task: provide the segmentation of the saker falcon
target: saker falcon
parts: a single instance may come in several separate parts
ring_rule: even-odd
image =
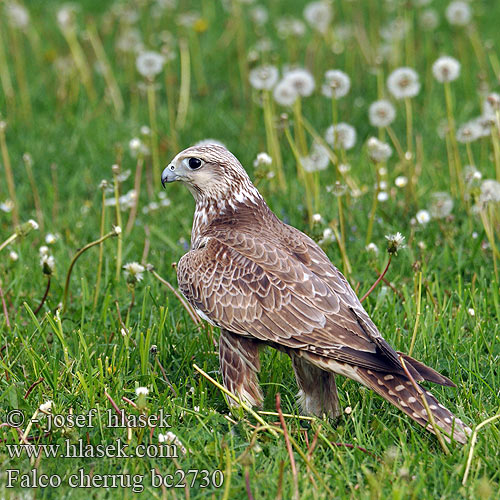
[[[386,342],[364,309],[355,293],[345,278],[313,240],[297,229],[284,223],[271,211],[236,157],[223,147],[213,144],[191,147],[179,153],[162,172],[162,184],[180,180],[188,187],[196,201],[190,251],[180,259],[177,269],[178,282],[181,291],[200,316],[221,329],[219,344],[220,366],[225,387],[251,406],[260,406],[263,398],[258,381],[260,345],[269,345],[290,355],[298,386],[302,409],[309,414],[335,416],[340,413],[335,374],[341,374],[370,388],[429,430],[433,430],[421,398],[423,393],[438,427],[458,442],[465,443],[471,430],[423,388],[418,392],[407,376],[400,358],[415,381],[429,381],[446,386],[455,386],[448,378],[408,356],[397,352]]]

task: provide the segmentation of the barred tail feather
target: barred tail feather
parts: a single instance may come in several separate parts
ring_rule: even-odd
[[[365,385],[393,404],[415,421],[431,432],[434,432],[420,394],[408,378],[401,375],[380,372],[358,367],[357,372]],[[422,386],[418,385],[424,394],[437,426],[442,432],[446,440],[450,442],[450,437],[461,444],[465,444],[472,430],[446,408],[429,392],[425,390]]]

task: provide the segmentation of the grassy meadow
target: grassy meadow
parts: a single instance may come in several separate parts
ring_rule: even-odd
[[[481,499],[500,498],[500,370],[500,94],[500,4],[486,0],[451,3],[439,0],[335,0],[331,2],[224,0],[84,0],[67,4],[53,0],[3,1],[0,12],[0,498],[302,499]],[[297,387],[288,357],[265,348],[260,377],[265,395],[263,411],[230,411],[219,385],[217,330],[196,318],[176,295],[175,263],[188,250],[194,203],[188,191],[178,183],[161,188],[160,172],[181,149],[206,139],[221,141],[239,158],[276,215],[315,238],[362,297],[379,281],[363,303],[387,341],[453,379],[457,388],[431,387],[438,399],[478,433],[466,446],[440,442],[388,403],[353,381],[337,377],[343,415],[337,420],[302,418],[296,398]],[[30,458],[20,445],[60,445],[56,458],[44,450]],[[137,421],[129,429],[108,425],[108,414]],[[98,457],[97,446],[115,446],[118,441],[128,444],[125,457],[110,449]],[[138,419],[165,413],[170,427]],[[151,475],[172,475],[171,487],[152,483]],[[83,446],[88,452],[62,458],[68,445]],[[75,423],[76,415],[95,415]],[[171,449],[178,457],[160,456]],[[44,488],[42,474],[53,484]]]

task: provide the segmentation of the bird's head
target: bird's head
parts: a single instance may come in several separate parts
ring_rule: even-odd
[[[247,195],[250,199],[258,192],[252,184],[245,170],[235,156],[224,147],[216,144],[202,144],[204,145],[193,146],[178,153],[170,163],[163,171],[161,179],[163,186],[167,183],[179,181],[186,185],[197,201],[212,199],[217,200],[225,200],[234,196],[239,197]]]

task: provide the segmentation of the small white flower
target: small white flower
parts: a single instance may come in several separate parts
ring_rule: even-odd
[[[50,275],[54,272],[55,266],[55,258],[51,255],[46,254],[42,254],[40,258],[40,264],[44,273],[48,275]]]
[[[149,389],[146,387],[137,387],[135,390],[136,395],[138,396],[142,395],[147,396],[149,393]]]
[[[16,251],[10,251],[9,255],[9,259],[14,262],[16,262],[17,261],[19,257]]]
[[[276,26],[278,37],[282,39],[285,39],[289,37],[301,37],[306,33],[306,28],[304,24],[301,20],[290,17],[284,17],[276,20]]]
[[[324,1],[315,1],[307,4],[304,10],[304,17],[311,27],[324,35],[328,30],[328,28],[332,19],[332,10],[330,4]]]
[[[249,80],[252,87],[259,90],[271,90],[275,86],[278,81],[279,75],[278,69],[274,66],[270,65],[263,65],[252,69],[249,74]]]
[[[431,218],[430,214],[427,210],[423,209],[417,212],[415,217],[417,222],[422,225],[426,225],[429,222]]]
[[[472,308],[468,308],[468,314],[473,317],[475,316],[475,310]]]
[[[394,120],[396,116],[396,111],[394,107],[390,101],[383,99],[374,102],[370,105],[369,110],[369,120],[372,126],[379,127],[386,127],[390,125]]]
[[[122,232],[122,230],[120,226],[114,226],[113,230],[116,236],[120,235]]]
[[[257,25],[261,26],[267,23],[269,16],[268,12],[266,8],[260,5],[256,6],[250,10],[250,15],[252,19]]]
[[[442,56],[433,63],[432,70],[433,74],[437,81],[441,83],[454,81],[459,77],[461,65],[457,60],[451,57],[447,56]]]
[[[313,223],[321,223],[323,219],[321,215],[322,214],[316,213],[312,215],[312,219]]]
[[[432,217],[436,219],[444,218],[451,214],[454,205],[453,201],[451,197],[448,193],[444,192],[437,192],[432,194],[430,202],[429,211]]]
[[[405,238],[400,232],[395,233],[397,234],[391,235],[386,235],[385,237],[387,240],[387,249],[388,253],[392,255],[392,254],[396,255],[398,251],[398,250],[404,248],[405,246],[404,242]]]
[[[400,188],[401,188],[405,187],[408,183],[408,178],[405,176],[397,176],[395,180],[395,185]]]
[[[338,70],[328,70],[325,74],[325,82],[322,87],[322,93],[325,97],[338,99],[344,96],[349,92],[351,85],[351,81],[348,75],[342,71]]]
[[[291,83],[285,79],[282,79],[274,88],[273,93],[273,97],[276,102],[280,105],[285,106],[292,106],[296,100],[298,96],[297,90],[295,88]]]
[[[139,73],[144,77],[151,80],[152,79],[163,70],[163,66],[165,62],[165,58],[162,54],[152,51],[146,51],[139,54],[136,60],[136,67]]]
[[[140,131],[141,135],[148,136],[151,134],[151,130],[149,126],[145,125],[144,125],[140,127]]]
[[[45,413],[46,413],[50,412],[53,404],[53,401],[49,400],[44,403],[43,403],[39,406],[39,410]]]
[[[14,206],[14,204],[11,200],[7,200],[4,202],[0,203],[0,210],[2,210],[4,212],[9,213],[13,210]]]
[[[352,408],[351,406],[347,406],[344,410],[344,411],[346,415],[350,415],[352,412]]]
[[[385,143],[381,141],[375,137],[371,137],[367,142],[368,153],[370,157],[373,161],[378,163],[387,161],[392,154],[392,149],[389,144]]]
[[[321,244],[327,244],[336,241],[336,238],[334,232],[331,228],[328,227],[323,230],[323,234],[322,239],[318,242]]]
[[[379,250],[376,244],[372,242],[371,242],[365,247],[366,251],[373,253],[376,255],[379,253]]]
[[[74,23],[75,13],[75,9],[74,5],[69,4],[61,6],[57,13],[57,21],[60,27],[63,31],[70,28]]]
[[[58,236],[54,234],[50,233],[48,233],[45,238],[45,242],[49,245],[53,244],[58,240]]]
[[[177,436],[173,433],[174,432],[169,431],[165,434],[160,434],[158,435],[158,439],[159,443],[164,443],[166,444],[171,443],[177,446],[184,455],[188,452],[184,446]]]
[[[389,76],[387,80],[387,86],[392,95],[397,99],[410,98],[415,96],[419,93],[421,85],[420,84],[418,75],[414,69],[407,67],[402,67],[393,71]]]
[[[354,127],[344,122],[341,122],[335,125],[332,125],[326,130],[325,135],[325,139],[328,144],[337,149],[341,149],[348,150],[354,147],[356,140],[356,131]]]
[[[389,197],[388,193],[384,191],[380,191],[377,196],[377,198],[379,202],[383,202],[387,201]]]
[[[314,90],[315,86],[314,76],[308,70],[301,68],[297,68],[287,71],[284,76],[284,81],[285,81],[294,88],[297,94],[304,97],[310,96]]]
[[[450,24],[458,26],[463,26],[467,25],[471,21],[472,15],[471,9],[468,3],[464,1],[457,0],[450,3],[446,9],[445,14],[447,19]]]
[[[324,170],[328,167],[330,159],[329,160],[328,150],[322,145],[316,142],[314,142],[311,148],[309,155],[300,159],[302,166],[306,172],[312,172]]]
[[[41,257],[45,255],[48,255],[50,250],[49,251],[49,247],[45,245],[44,245],[39,248],[39,254]]]
[[[131,152],[136,153],[141,149],[142,142],[141,141],[139,138],[135,137],[136,138],[132,138],[129,142],[129,148]]]
[[[129,262],[123,266],[125,276],[130,280],[134,282],[141,281],[143,278],[143,274],[146,268],[140,264],[136,262]]]
[[[35,220],[29,218],[28,223],[34,231],[39,229],[39,225],[38,224]]]
[[[257,168],[263,166],[270,166],[272,163],[272,158],[266,153],[264,152],[260,152],[262,153],[259,153],[254,161],[253,165]]]

